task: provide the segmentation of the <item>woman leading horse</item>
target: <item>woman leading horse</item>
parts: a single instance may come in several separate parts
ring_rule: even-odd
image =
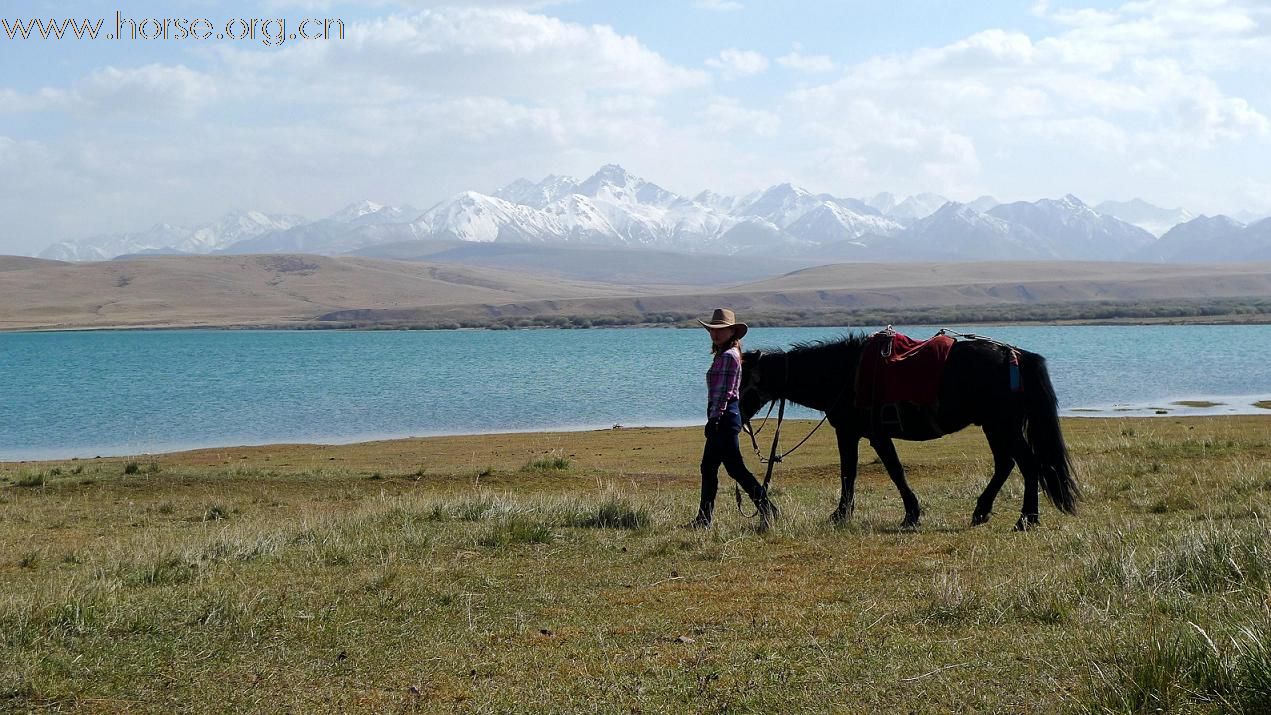
[[[706,376],[708,392],[704,448],[700,468],[702,480],[698,513],[689,525],[695,528],[705,528],[711,526],[718,485],[718,471],[721,463],[730,475],[746,492],[754,502],[761,520],[760,529],[770,528],[776,511],[769,500],[766,490],[746,467],[740,451],[739,438],[742,423],[738,400],[742,374],[741,340],[749,330],[745,323],[737,321],[731,309],[716,309],[709,321],[698,321],[709,331],[714,358]]]

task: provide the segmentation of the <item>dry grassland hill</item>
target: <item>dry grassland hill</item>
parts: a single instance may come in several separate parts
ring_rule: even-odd
[[[1271,296],[1271,263],[1194,265],[1099,262],[1038,262],[920,263],[888,264],[838,264],[801,270],[777,278],[733,287],[729,293],[760,300],[764,305],[909,308],[923,306],[971,306],[1010,303],[1033,304],[1057,304],[1102,301],[1152,301]]]
[[[839,264],[803,269],[776,278],[724,288],[634,297],[595,297],[547,302],[525,301],[497,305],[430,307],[390,311],[365,310],[341,311],[322,316],[324,320],[369,324],[379,322],[471,321],[558,316],[620,316],[639,323],[640,316],[693,315],[723,304],[763,317],[860,309],[910,310],[922,308],[1076,304],[1102,301],[1139,302],[1271,297],[1271,264],[1183,265],[1041,261],[1027,262]]]
[[[276,255],[164,256],[79,264],[0,256],[0,329],[135,327],[340,327],[350,325],[435,325],[453,321],[477,326],[511,318],[549,318],[553,316],[620,316],[620,322],[666,321],[668,315],[692,315],[728,304],[755,317],[844,310],[1071,304],[1099,301],[1136,302],[1271,297],[1271,263],[1199,265],[1079,262],[1028,262],[837,264],[799,270],[774,278],[732,286],[693,289],[664,283],[632,286],[486,267],[366,258],[282,254]],[[715,257],[726,267],[730,258]]]
[[[17,257],[0,257],[0,329],[126,327],[229,326],[297,325],[329,311],[353,307],[375,309],[466,304],[499,304],[523,300],[589,298],[632,293],[609,285],[530,276],[504,270],[350,257],[333,258],[309,255],[238,255],[230,256],[161,256],[92,263],[66,263]]]

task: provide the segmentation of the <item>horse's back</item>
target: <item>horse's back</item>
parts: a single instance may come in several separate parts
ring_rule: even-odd
[[[941,381],[939,420],[946,434],[960,430],[972,424],[981,425],[995,421],[1020,419],[1022,407],[1018,395],[1018,371],[1012,379],[1011,368],[1011,348],[997,343],[978,340],[958,340],[950,350]]]

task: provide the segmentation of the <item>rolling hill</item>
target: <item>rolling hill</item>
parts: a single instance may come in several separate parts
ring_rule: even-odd
[[[267,325],[296,326],[326,312],[354,306],[377,309],[605,296],[633,293],[613,286],[526,275],[494,269],[346,257],[335,258],[307,255],[237,255],[233,256],[158,256],[115,261],[73,264],[14,257],[0,257],[0,329],[107,327],[142,327]]]
[[[897,311],[938,308],[992,306],[1008,321],[1029,306],[1083,304],[1105,301],[1122,303],[1243,299],[1271,300],[1271,264],[1184,265],[1040,261],[1028,262],[840,264],[801,269],[777,277],[726,286],[615,285],[482,267],[415,261],[285,254],[233,256],[161,256],[82,264],[0,258],[0,330],[123,327],[343,327],[519,324],[516,319],[533,319],[544,325],[568,316],[574,324],[621,324],[683,321],[724,304],[765,320],[870,309]]]

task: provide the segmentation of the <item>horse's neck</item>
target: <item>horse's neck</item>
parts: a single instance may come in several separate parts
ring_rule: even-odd
[[[860,351],[844,346],[827,346],[821,350],[787,354],[784,378],[775,396],[815,410],[829,411],[840,403],[852,400],[851,393]]]

